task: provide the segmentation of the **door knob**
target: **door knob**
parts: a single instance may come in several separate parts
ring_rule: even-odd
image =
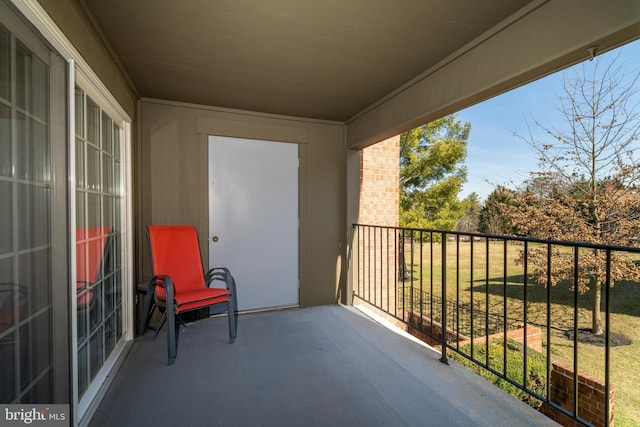
[[[217,236],[213,236],[212,239],[213,242],[216,243],[219,241],[219,237]]]

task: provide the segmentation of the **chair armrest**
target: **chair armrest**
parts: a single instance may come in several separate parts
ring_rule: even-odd
[[[175,293],[174,286],[169,275],[159,275],[153,277],[149,282],[147,288],[142,316],[140,320],[138,331],[138,335],[142,336],[147,328],[148,316],[152,306],[156,292],[156,287],[159,286],[165,289],[166,297],[165,307],[168,313],[174,313],[174,299]]]
[[[214,267],[207,272],[205,276],[205,280],[207,287],[211,287],[212,281],[219,280],[224,282],[226,287],[231,293],[233,298],[236,299],[236,289],[235,280],[229,269],[225,267]]]
[[[219,280],[224,282],[227,289],[229,288],[228,282],[232,276],[228,268],[224,267],[214,267],[208,271],[205,275],[205,282],[207,287],[211,287],[212,281]]]
[[[174,286],[171,279],[169,275],[157,275],[152,278],[149,282],[147,289],[147,295],[155,295],[155,287],[159,286],[165,289],[166,297],[167,301],[171,300],[172,302],[174,301],[175,291]]]

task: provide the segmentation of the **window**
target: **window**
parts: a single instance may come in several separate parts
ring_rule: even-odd
[[[110,373],[125,354],[132,340],[131,262],[130,199],[130,161],[128,155],[130,118],[63,34],[34,0],[0,1],[0,404],[71,403],[74,417],[81,422],[91,416],[92,405],[111,379]]]
[[[80,400],[123,335],[123,301],[122,222],[123,192],[121,186],[123,181],[122,148],[122,129],[80,88],[76,86],[75,100],[76,235],[77,340],[78,374],[78,393]]]
[[[51,86],[65,83],[52,80],[50,62],[52,53],[42,45],[31,39],[29,47],[5,26],[0,25],[0,403],[35,403],[52,401],[53,387],[53,349],[52,292],[54,281],[52,258],[52,145],[51,105],[58,100],[51,99]]]

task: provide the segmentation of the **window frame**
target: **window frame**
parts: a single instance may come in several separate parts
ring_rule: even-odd
[[[132,192],[133,188],[131,132],[132,119],[85,60],[38,2],[37,0],[9,0],[18,12],[40,32],[42,36],[67,63],[67,90],[68,116],[66,121],[67,131],[67,175],[63,181],[66,187],[68,216],[68,248],[67,255],[69,308],[72,314],[77,309],[76,288],[70,284],[75,283],[76,256],[75,245],[76,203],[75,196],[76,185],[75,162],[75,86],[80,87],[122,130],[121,140],[122,148],[121,154],[123,173],[121,185],[123,190],[122,219],[123,305],[123,336],[81,400],[78,399],[77,356],[77,321],[74,316],[70,316],[69,333],[70,344],[68,351],[71,362],[69,371],[72,381],[71,401],[72,419],[79,424],[86,423],[94,412],[113,378],[110,374],[120,366],[134,338],[134,286]],[[64,360],[59,360],[53,364],[63,364]]]

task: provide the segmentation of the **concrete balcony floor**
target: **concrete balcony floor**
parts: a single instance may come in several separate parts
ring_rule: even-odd
[[[177,358],[174,366],[166,365],[166,329],[153,341],[151,330],[137,340],[92,420],[91,426],[405,426],[537,426],[557,424],[453,362],[447,366],[439,361],[440,354],[431,348],[383,326],[354,307],[330,305],[319,307],[247,314],[239,316],[238,335],[235,344],[228,344],[226,317],[204,319],[181,328]]]

